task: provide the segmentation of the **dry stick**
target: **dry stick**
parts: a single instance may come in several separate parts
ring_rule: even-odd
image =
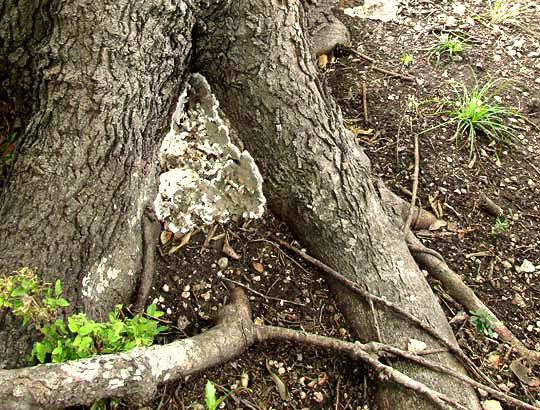
[[[378,71],[382,73],[387,74],[392,76],[396,76],[404,80],[409,81],[414,81],[414,77],[405,75],[392,71],[381,68],[376,66],[372,66],[373,70]]]
[[[255,294],[268,300],[274,300],[299,306],[305,306],[305,304],[300,303],[280,298],[268,296],[261,293],[245,285],[240,282],[224,277],[221,278],[221,279],[235,284]]]
[[[370,345],[377,346],[376,351],[380,351],[381,350],[417,363],[436,371],[447,374],[475,388],[483,390],[490,394],[494,397],[513,405],[528,409],[537,409],[537,407],[530,405],[494,389],[477,382],[470,378],[464,375],[459,373],[448,367],[425,359],[419,356],[391,346],[371,342],[364,346],[364,350],[370,351]]]
[[[540,175],[540,170],[531,163],[532,162],[526,159],[525,161],[527,162],[538,175]]]
[[[419,153],[419,149],[418,136],[415,132],[414,137],[414,160],[415,158],[413,181],[411,202],[410,207],[409,213],[405,225],[402,227],[402,231],[404,231],[410,227],[413,217],[414,212],[418,186],[419,176],[419,160],[420,162]]]
[[[483,310],[495,318],[494,329],[498,334],[502,340],[508,343],[517,351],[519,355],[525,358],[532,363],[540,363],[540,352],[535,351],[528,348],[511,332],[460,278],[455,272],[450,269],[442,257],[432,250],[426,247],[410,232],[406,235],[406,241],[410,251],[417,263],[424,266],[429,270],[430,274],[442,283],[446,290],[468,310]]]
[[[482,384],[445,366],[427,360],[417,355],[385,344],[373,342],[365,344],[357,342],[349,342],[329,337],[317,335],[301,331],[279,327],[262,325],[255,325],[254,330],[257,342],[272,339],[286,340],[315,346],[336,351],[350,355],[354,359],[364,361],[378,371],[389,377],[399,384],[414,391],[426,394],[428,398],[437,404],[445,406],[445,402],[459,408],[465,408],[455,401],[415,380],[411,379],[389,366],[382,364],[379,359],[385,353],[389,353],[394,356],[398,356],[434,370],[448,375],[476,388],[482,389],[504,402],[529,410],[539,410],[539,408],[528,404]]]
[[[486,195],[482,195],[481,200],[482,198],[481,206],[487,210],[492,216],[499,217],[503,215],[504,214],[504,210],[498,205],[488,197]]]
[[[336,350],[348,354],[354,359],[364,361],[381,374],[392,380],[401,386],[424,395],[433,403],[444,409],[448,408],[446,403],[462,409],[467,409],[445,395],[431,389],[425,385],[382,363],[376,358],[362,348],[362,344],[348,342],[295,330],[271,326],[261,326],[255,325],[254,329],[257,341],[263,341],[271,339],[280,339],[317,346],[328,349]]]
[[[369,300],[379,303],[405,318],[441,342],[446,348],[463,362],[478,377],[483,379],[487,382],[494,386],[494,383],[478,369],[459,347],[453,345],[442,335],[435,329],[421,321],[421,320],[385,299],[374,295],[363,289],[357,284],[317,259],[296,248],[285,241],[272,235],[272,237],[277,243],[294,252],[305,260],[317,267],[326,273],[332,278],[336,280],[358,294]]]
[[[373,65],[372,68],[377,71],[393,76],[396,76],[404,80],[409,81],[414,81],[414,77],[409,76],[401,74],[400,73],[384,69]],[[358,56],[373,63],[376,61],[372,58],[364,54],[357,51],[358,50],[351,49],[352,52]],[[352,62],[359,62],[359,59],[358,61],[352,60]]]
[[[367,89],[365,81],[364,83],[363,81],[362,86],[363,98],[362,96],[363,106],[364,122],[367,126],[368,122],[368,118],[367,99]]]
[[[400,386],[425,395],[431,402],[444,409],[448,408],[447,403],[455,407],[462,409],[467,409],[445,395],[431,389],[425,385],[382,363],[371,354],[364,350],[362,344],[348,342],[295,330],[271,326],[261,326],[255,325],[254,329],[257,341],[263,341],[271,339],[277,339],[286,340],[311,345],[342,352],[347,354],[356,360],[360,360],[366,363],[376,370],[380,374],[392,380]]]
[[[453,353],[460,357],[466,357],[460,349],[451,344],[431,326],[426,324],[419,319],[387,300],[372,294],[362,288],[357,284],[317,259],[311,256],[281,239],[272,235],[272,239],[280,245],[292,251],[307,261],[323,271],[331,277],[368,300],[380,303],[395,312],[409,320],[439,340]]]
[[[537,130],[540,131],[540,126],[539,126],[532,121],[526,117],[522,117],[522,119],[533,127]]]

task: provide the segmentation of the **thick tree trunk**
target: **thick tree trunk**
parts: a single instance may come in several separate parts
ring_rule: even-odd
[[[312,254],[375,294],[393,302],[436,328],[452,342],[456,343],[444,314],[422,274],[409,253],[399,226],[385,214],[370,175],[369,161],[343,126],[340,114],[327,89],[318,79],[310,44],[305,40],[303,8],[298,1],[281,2],[246,0],[223,10],[222,20],[216,20],[197,44],[194,60],[197,67],[207,76],[223,107],[249,150],[258,162],[265,179],[265,194],[273,210],[290,225]],[[330,282],[345,315],[362,340],[376,340],[405,349],[410,338],[426,341],[431,348],[438,344],[422,331],[379,306],[371,306],[349,290],[336,283]],[[475,393],[448,378],[407,363],[396,361],[395,366],[411,376],[457,399],[469,408],[480,408]],[[380,394],[382,408],[407,409],[431,408],[432,404],[401,391],[388,392],[386,384]],[[436,359],[452,367],[463,370],[457,361],[449,354],[440,354]]]
[[[51,1],[29,6],[30,18],[14,0],[5,0],[1,7],[1,27],[10,27],[9,31],[0,31],[2,49],[8,57],[9,67],[30,80],[25,89],[35,106],[29,118],[21,152],[8,187],[1,201],[0,270],[14,269],[22,265],[37,266],[45,279],[62,278],[68,297],[95,317],[107,311],[116,303],[128,301],[141,269],[141,215],[155,185],[153,157],[169,121],[168,116],[188,65],[193,37],[196,48],[196,68],[207,75],[248,149],[255,155],[266,178],[266,192],[272,207],[293,228],[312,253],[370,291],[395,302],[454,340],[441,309],[406,247],[402,232],[385,214],[370,176],[368,160],[343,127],[339,111],[316,73],[311,47],[304,31],[306,24],[303,6],[296,0],[250,0],[216,3],[196,24],[199,2],[119,1],[110,2],[74,1]],[[362,340],[378,340],[404,348],[410,338],[425,340],[432,348],[437,344],[426,334],[378,306],[371,306],[338,284],[331,283],[347,317]],[[393,363],[401,370],[458,399],[469,408],[479,408],[474,392],[444,377],[401,362]],[[401,392],[382,394],[382,408],[431,408],[426,402]],[[8,364],[18,346],[6,331],[0,333],[0,366]],[[456,368],[461,368],[448,354],[440,354],[438,359]],[[25,21],[19,34],[17,20]],[[7,86],[15,87],[12,77]]]
[[[156,1],[50,1],[26,10],[15,0],[3,3],[0,26],[12,29],[2,32],[2,55],[7,55],[12,71],[35,82],[26,87],[26,102],[34,103],[34,109],[27,121],[21,152],[15,164],[13,175],[2,195],[0,206],[0,271],[5,272],[23,266],[36,267],[45,280],[62,279],[67,298],[95,318],[111,310],[115,304],[128,302],[137,282],[142,258],[141,216],[147,201],[154,198],[157,149],[170,124],[170,116],[190,54],[192,29],[195,19],[188,4]],[[17,342],[25,342],[6,328],[8,317],[0,334],[0,366],[8,364],[5,359],[20,350]],[[25,95],[17,95],[17,76],[12,76],[3,84],[22,100]],[[26,38],[34,31],[41,35],[39,44]],[[52,27],[47,34],[42,33],[42,27]]]

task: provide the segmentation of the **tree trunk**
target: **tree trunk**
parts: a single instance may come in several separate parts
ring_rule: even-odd
[[[114,304],[129,301],[141,267],[141,218],[145,203],[151,198],[155,183],[154,155],[168,123],[178,89],[189,66],[193,33],[196,69],[202,71],[209,79],[224,108],[266,178],[266,193],[273,211],[287,221],[310,252],[373,293],[392,301],[435,327],[456,343],[442,311],[409,252],[399,227],[385,214],[369,172],[369,161],[343,127],[338,108],[317,75],[310,43],[305,32],[307,14],[298,0],[254,0],[215,2],[214,9],[201,11],[199,2],[132,2],[50,1],[39,5],[30,16],[13,0],[2,3],[1,28],[2,49],[12,69],[30,79],[25,90],[33,106],[14,173],[1,201],[0,270],[9,270],[25,265],[36,266],[45,279],[61,278],[69,298],[94,317],[110,310]],[[371,306],[337,283],[330,283],[346,316],[362,340],[377,340],[403,348],[410,338],[425,340],[431,348],[437,345],[429,336],[379,306]],[[395,362],[397,368],[458,400],[469,408],[479,408],[474,392],[447,378],[406,363]],[[432,408],[427,402],[400,391],[388,391],[381,389],[381,408]],[[5,331],[0,336],[0,346],[10,346],[0,353],[0,365],[13,364],[14,341]],[[438,359],[455,368],[461,368],[449,354],[440,354]],[[6,80],[13,92],[17,76]]]
[[[9,69],[18,74],[7,78],[4,85],[21,102],[17,105],[33,104],[12,176],[0,202],[0,271],[8,271],[24,266],[36,267],[45,280],[61,279],[67,298],[94,318],[112,310],[115,304],[128,302],[137,282],[142,258],[141,216],[147,201],[154,199],[157,149],[170,124],[170,116],[191,51],[191,29],[195,21],[191,7],[184,3],[117,1],[52,1],[41,4],[33,11],[31,2],[24,8],[16,1],[9,0],[2,5],[0,26],[11,30],[2,32],[2,55],[8,55]],[[6,318],[0,338],[0,366],[7,365],[7,356],[23,359],[24,355],[17,354],[28,342],[6,328],[10,318]],[[34,81],[24,89],[31,94],[17,95],[17,81],[20,75],[25,83]],[[29,42],[30,34],[36,32],[42,37]],[[46,34],[41,31],[42,27],[50,28]]]
[[[283,2],[246,0],[230,7],[208,29],[196,44],[194,63],[208,78],[224,109],[248,149],[257,161],[265,179],[265,194],[273,211],[286,221],[311,253],[372,293],[393,302],[439,330],[449,340],[457,345],[443,312],[419,269],[408,251],[400,226],[404,221],[392,222],[385,212],[371,178],[369,160],[342,125],[341,115],[326,86],[318,80],[310,44],[304,31],[304,10],[298,1]],[[426,341],[430,347],[437,347],[437,342],[423,332],[380,306],[371,306],[348,289],[331,281],[330,284],[347,319],[362,341],[376,340],[405,349],[410,338]],[[469,408],[480,408],[473,390],[439,374],[397,360],[392,364],[401,371],[458,400]],[[409,409],[432,408],[432,404],[402,391],[387,392],[393,387],[383,384],[380,394],[380,408]],[[449,354],[439,354],[436,360],[463,371],[461,365]]]

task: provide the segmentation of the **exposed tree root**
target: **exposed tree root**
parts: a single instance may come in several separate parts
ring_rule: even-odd
[[[483,389],[498,399],[524,409],[535,410],[540,409],[527,404],[481,384],[444,366],[431,362],[420,356],[380,343],[354,343],[294,330],[277,327],[256,325],[252,322],[249,302],[245,293],[239,288],[233,288],[232,293],[232,303],[222,308],[216,326],[202,334],[162,346],[156,345],[146,348],[137,348],[125,353],[100,356],[64,363],[41,365],[29,368],[9,370],[0,370],[0,399],[3,409],[50,409],[78,405],[88,405],[100,399],[111,397],[123,399],[134,406],[143,404],[152,398],[159,385],[177,380],[227,361],[239,355],[256,342],[274,339],[293,341],[334,350],[371,365],[381,377],[422,395],[441,408],[465,408],[453,399],[436,391],[381,362],[381,358],[390,356],[404,358],[453,377],[473,387]]]
[[[427,269],[432,276],[441,282],[450,295],[463,305],[466,310],[484,310],[496,319],[495,330],[503,341],[510,344],[518,353],[522,357],[526,359],[530,364],[536,364],[540,363],[540,352],[529,349],[518,339],[476,295],[461,279],[458,275],[449,268],[444,259],[438,252],[424,246],[418,238],[409,230],[405,235],[405,239],[407,243],[409,250],[418,264]],[[397,221],[406,220],[409,206],[405,201],[387,189],[384,185],[380,184],[379,191],[387,212],[395,217]]]
[[[475,294],[461,279],[456,273],[451,270],[440,255],[432,250],[426,247],[409,231],[406,238],[409,249],[417,262],[428,270],[433,277],[440,281],[448,292],[453,297],[468,310],[484,310],[496,319],[495,330],[503,341],[510,344],[520,355],[531,363],[535,364],[540,363],[540,352],[529,349],[517,338]]]
[[[156,246],[158,245],[159,237],[161,230],[161,225],[155,214],[153,203],[150,200],[145,209],[145,214],[142,219],[143,245],[143,265],[140,279],[138,292],[134,306],[134,312],[141,312],[146,304],[152,283],[155,270],[155,262]]]
[[[398,314],[436,338],[448,351],[452,353],[478,377],[483,379],[488,383],[493,384],[489,378],[483,374],[465,354],[460,348],[454,345],[432,327],[389,301],[372,294],[361,288],[355,283],[349,280],[342,275],[318,260],[278,238],[274,237],[273,239],[282,246],[296,253],[296,254],[320,269],[327,274],[333,279],[345,285],[353,291],[371,302],[379,303]]]

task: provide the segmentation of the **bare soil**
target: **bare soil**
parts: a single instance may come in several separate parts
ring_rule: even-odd
[[[540,351],[540,130],[540,1],[514,1],[523,7],[518,16],[498,24],[490,23],[488,1],[404,0],[396,19],[390,22],[347,17],[341,9],[360,5],[361,0],[342,0],[339,17],[351,30],[352,45],[338,49],[321,74],[341,107],[346,124],[357,134],[358,143],[372,160],[372,172],[406,200],[411,201],[414,161],[414,135],[418,136],[420,153],[417,205],[437,213],[448,225],[416,232],[425,245],[442,253],[450,265],[527,347]],[[187,245],[171,253],[177,242],[172,241],[160,247],[161,254],[150,299],[164,309],[171,332],[163,336],[161,342],[197,334],[212,326],[218,308],[229,301],[227,285],[233,281],[248,289],[255,321],[353,341],[345,322],[325,284],[324,274],[279,248],[271,239],[271,234],[295,243],[287,228],[268,212],[260,221],[237,221],[226,226],[217,226],[210,239],[207,231],[195,233]],[[232,392],[220,407],[230,409],[374,409],[373,392],[376,380],[369,368],[333,353],[287,343],[269,343],[255,346],[238,359],[176,384],[165,386],[150,407],[154,409],[204,409],[204,387],[208,379],[216,384],[219,396]],[[519,109],[525,117],[517,122],[519,129],[517,143],[510,147],[497,146],[480,137],[475,161],[471,161],[466,146],[449,141],[456,131],[450,124],[427,131],[449,119],[433,114],[442,107],[435,100],[452,96],[452,79],[470,87],[493,79],[508,81],[498,95],[502,104]],[[516,357],[507,344],[479,332],[468,320],[452,321],[460,345],[480,369],[506,393],[540,407],[540,387],[525,385],[509,367]],[[467,47],[452,60],[443,55],[437,65],[429,54],[441,34],[461,35]],[[434,280],[430,281],[451,321],[464,309]],[[14,122],[11,103],[1,103],[1,136],[11,132]],[[505,211],[499,221],[481,205],[486,195]],[[226,236],[238,257],[238,261],[221,253]],[[13,148],[2,138],[2,157]],[[539,367],[528,369],[532,378],[540,374]],[[279,379],[286,388],[286,394],[278,392]],[[401,61],[406,54],[414,59],[408,65]],[[7,176],[4,162],[0,168],[2,179]],[[400,74],[394,75],[378,71],[376,67]]]
[[[449,264],[526,346],[540,351],[540,89],[540,1],[517,1],[523,8],[517,17],[493,25],[486,1],[467,1],[464,12],[458,7],[464,3],[447,1],[405,0],[393,22],[339,16],[352,32],[352,46],[338,49],[321,73],[342,109],[345,120],[372,161],[373,173],[409,202],[413,183],[414,136],[418,134],[420,155],[417,205],[437,213],[448,225],[416,232],[424,244],[442,253]],[[169,255],[172,243],[164,245],[151,298],[160,303],[172,325],[170,337],[191,336],[211,326],[216,310],[229,299],[226,284],[235,281],[248,289],[255,319],[261,323],[284,326],[352,341],[347,326],[326,287],[322,273],[280,249],[271,240],[271,234],[293,241],[286,227],[268,213],[262,220],[219,226],[206,248],[207,232],[196,234],[185,247]],[[271,343],[252,347],[242,358],[165,388],[153,405],[154,409],[203,409],[205,381],[215,381],[220,395],[233,391],[222,406],[232,409],[375,409],[372,398],[376,381],[361,363],[305,346]],[[511,148],[492,144],[480,136],[474,162],[463,144],[449,141],[456,131],[450,124],[425,132],[449,119],[433,114],[442,107],[435,100],[453,96],[451,81],[457,81],[469,87],[497,79],[507,84],[498,94],[500,104],[520,110],[525,116],[518,121],[517,141]],[[480,332],[467,320],[455,320],[453,325],[461,347],[501,390],[532,404],[540,405],[540,388],[522,383],[509,366],[516,357],[508,345]],[[465,41],[465,49],[452,59],[442,55],[438,64],[429,54],[441,34],[460,35]],[[451,320],[464,309],[433,279],[432,286]],[[498,221],[482,205],[486,195],[505,211]],[[226,258],[227,266],[221,250],[226,235],[240,259]],[[282,397],[271,371],[287,387],[287,395]],[[355,0],[341,2],[341,7],[357,7]],[[399,73],[400,77],[379,71],[375,67]],[[540,368],[529,369],[529,376],[538,376]],[[409,65],[402,62],[404,54],[414,59]]]

